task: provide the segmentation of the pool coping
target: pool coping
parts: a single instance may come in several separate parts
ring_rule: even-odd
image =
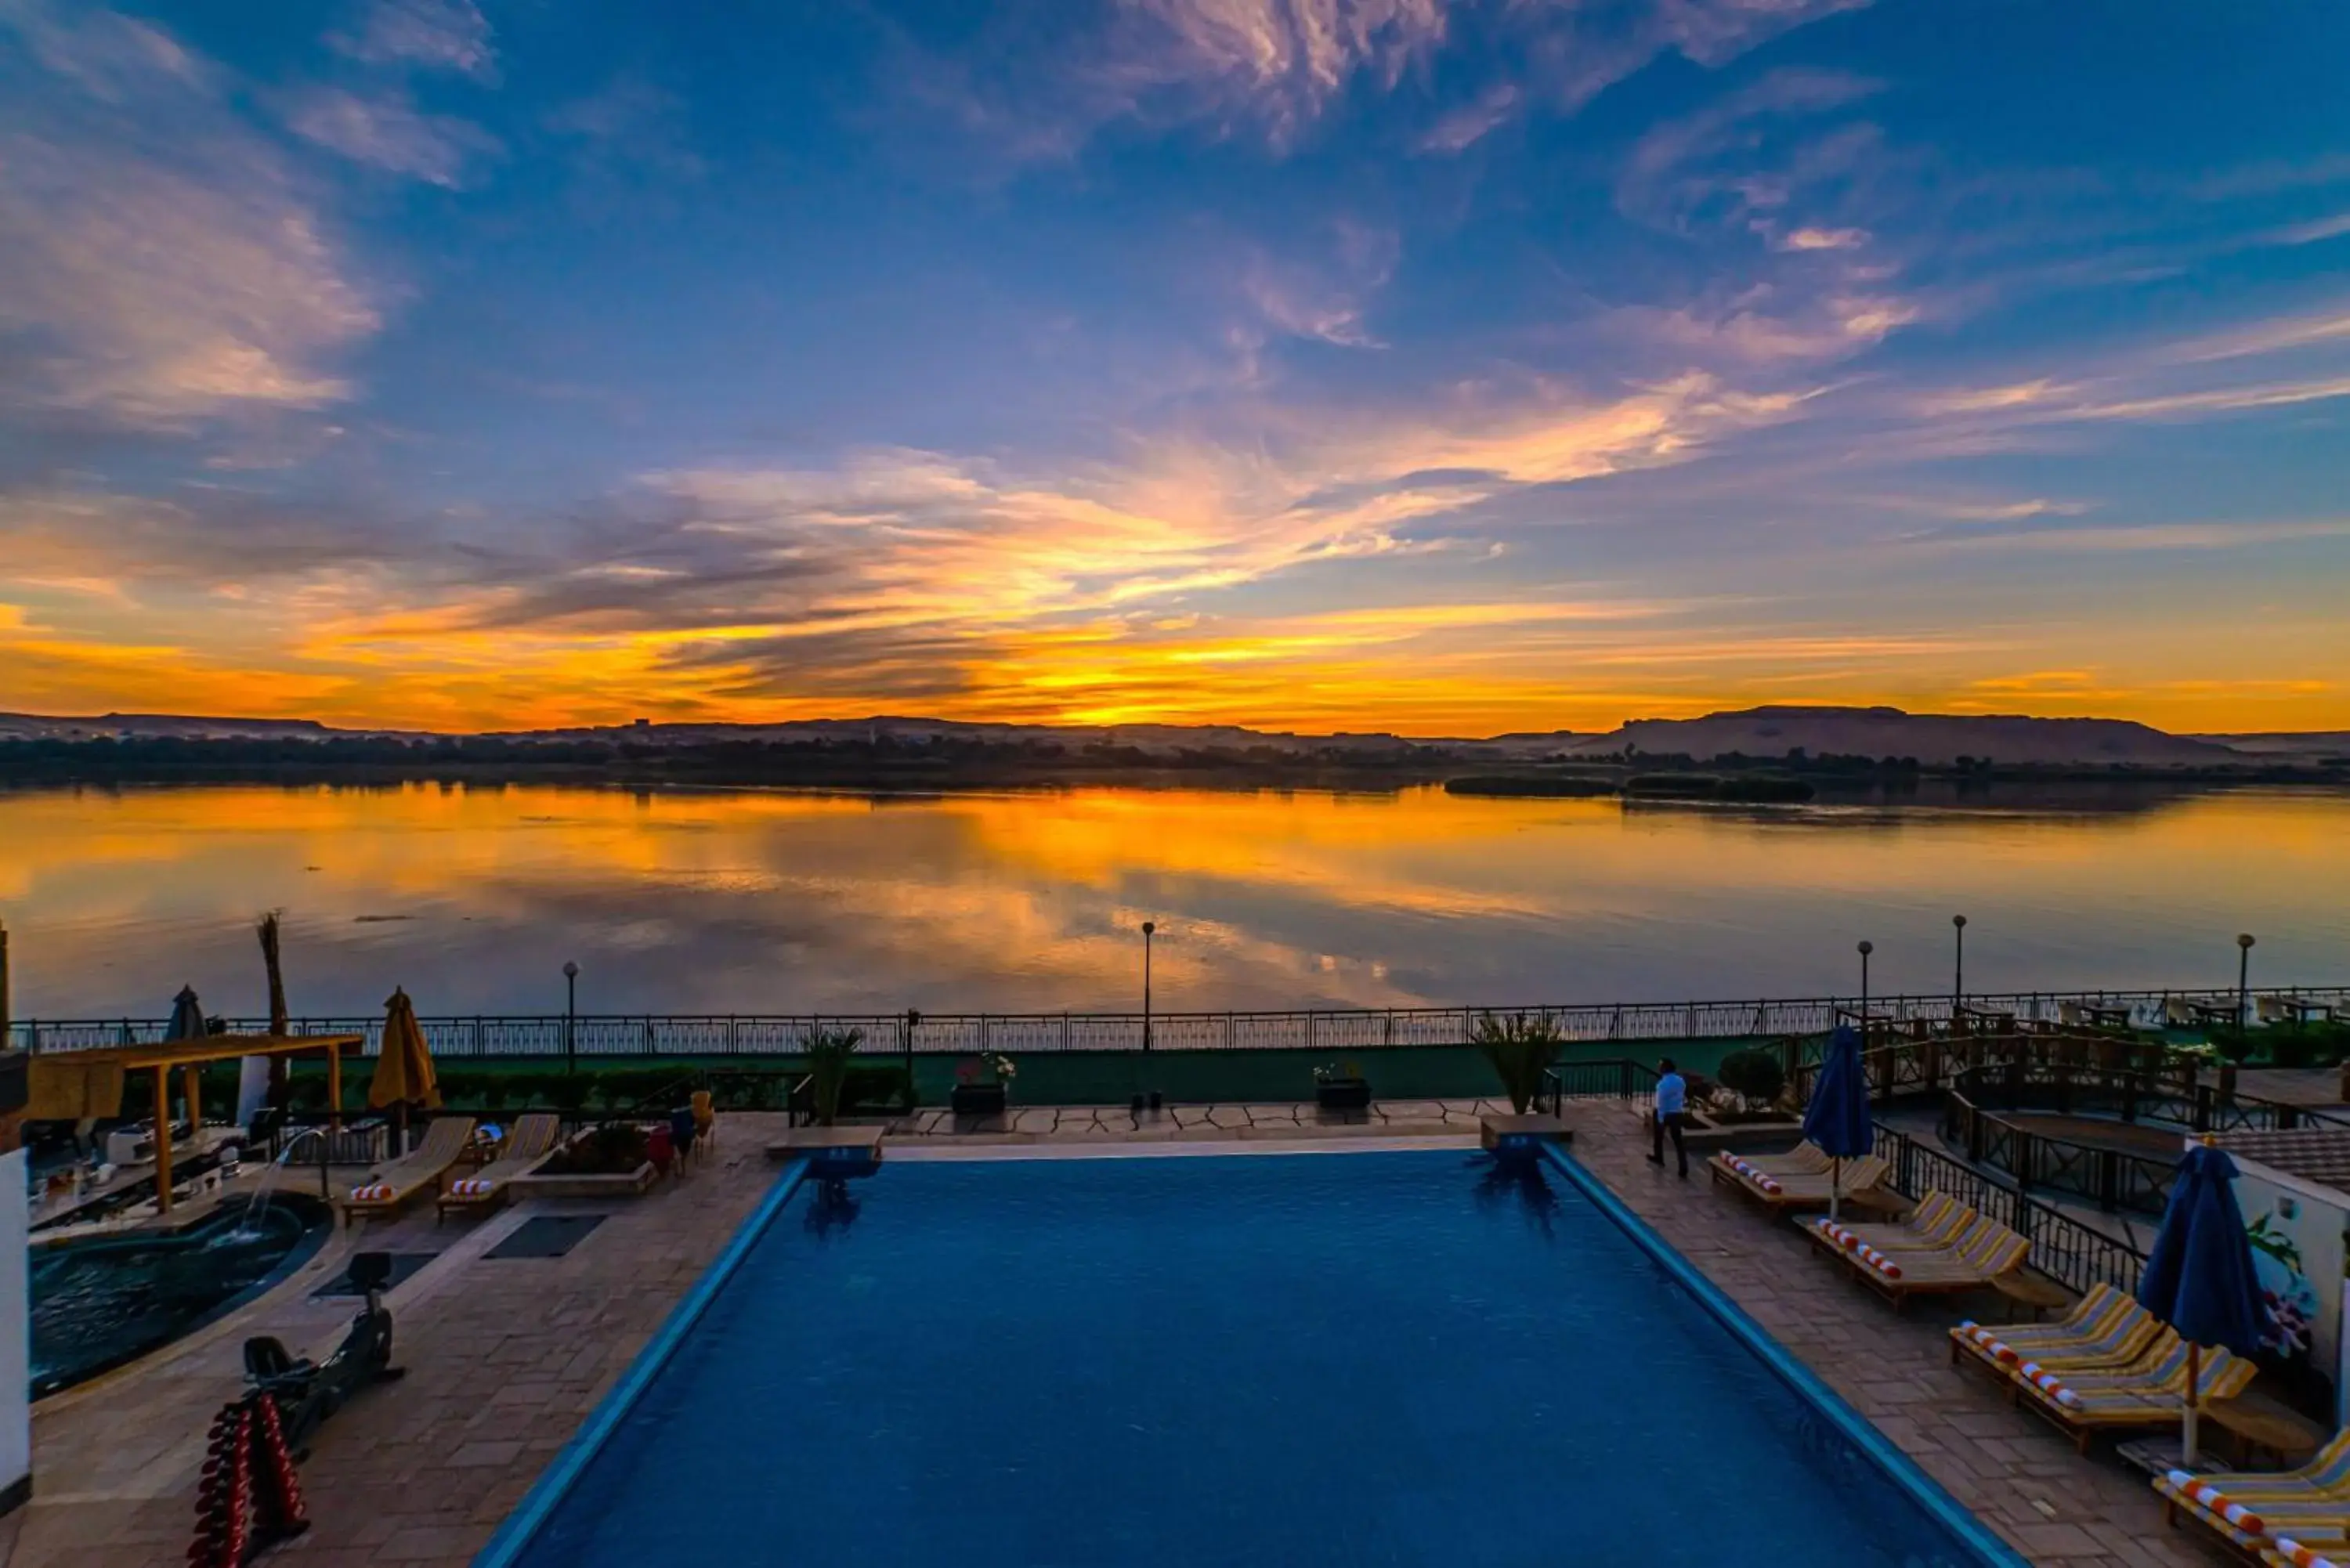
[[[614,1387],[596,1407],[473,1559],[473,1568],[511,1568],[556,1507],[568,1496],[589,1464],[671,1360],[690,1333],[806,1177],[807,1162],[804,1158],[784,1165],[768,1194],[743,1221],[719,1257],[699,1278],[639,1352]]]
[[[1607,1184],[1562,1148],[1547,1146],[1542,1154],[1667,1273],[1798,1397],[1815,1407],[1867,1461],[1973,1552],[1987,1568],[2030,1568],[2029,1561],[1948,1491],[1855,1407],[1783,1346],[1756,1320],[1627,1206]]]

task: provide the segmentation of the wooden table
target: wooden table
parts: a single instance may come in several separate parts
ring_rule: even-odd
[[[2232,1002],[2222,1004],[2195,1002],[2189,1003],[2190,1011],[2199,1025],[2209,1028],[2233,1028],[2239,1025],[2241,1019],[2239,1008]]]
[[[1995,1278],[1991,1282],[1993,1287],[2012,1305],[2011,1321],[2026,1309],[2032,1313],[2032,1321],[2037,1322],[2044,1311],[2066,1308],[2074,1299],[2071,1292],[2053,1281],[2018,1270]]]
[[[2127,1031],[2132,1027],[2132,1012],[2129,1007],[2095,1004],[2083,1004],[2083,1010],[2094,1027]]]
[[[2275,1455],[2282,1467],[2291,1467],[2303,1462],[2324,1446],[2331,1434],[2324,1428],[2263,1396],[2249,1394],[2231,1398],[2209,1400],[2202,1407],[2202,1414],[2228,1433],[2237,1445],[2240,1459],[2247,1464],[2262,1452]]]

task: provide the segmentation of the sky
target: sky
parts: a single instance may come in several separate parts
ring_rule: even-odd
[[[2350,11],[2330,2],[1904,5],[1898,0],[790,0],[754,6],[593,0],[255,0],[108,7],[91,0],[0,0],[0,710],[229,713],[445,729],[903,713],[1037,722],[1207,722],[1438,734],[1607,726],[1768,701],[2121,716],[2188,731],[2350,728],[2350,121],[2340,99]]]

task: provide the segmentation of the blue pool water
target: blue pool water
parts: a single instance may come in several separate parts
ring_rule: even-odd
[[[1459,1151],[889,1164],[836,1208],[806,1182],[781,1207],[671,1358],[519,1551],[525,1568],[637,1568],[644,1563],[1020,1565],[1410,1565],[1920,1568],[1985,1561],[1846,1440],[1557,1169],[1510,1178]]]

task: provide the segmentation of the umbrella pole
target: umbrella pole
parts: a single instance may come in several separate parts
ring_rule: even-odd
[[[1839,1218],[1840,1175],[1841,1157],[1832,1157],[1832,1166],[1829,1218],[1833,1223]]]
[[[2196,1463],[2197,1450],[2197,1393],[2199,1372],[2199,1345],[2190,1340],[2187,1366],[2187,1379],[2181,1456],[2181,1468],[2191,1470]]]

